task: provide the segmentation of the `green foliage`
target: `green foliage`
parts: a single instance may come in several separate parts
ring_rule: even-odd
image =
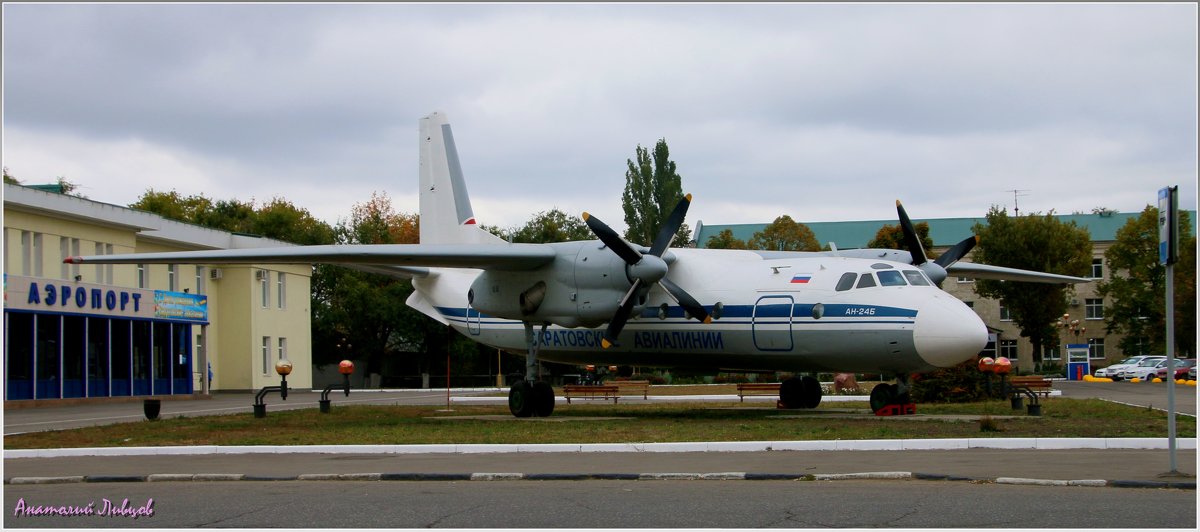
[[[796,222],[789,215],[781,215],[761,231],[754,234],[748,243],[748,248],[773,251],[820,251],[820,247],[813,232],[806,225]]]
[[[1147,205],[1138,217],[1129,219],[1117,232],[1115,243],[1104,253],[1111,279],[1098,283],[1098,293],[1112,303],[1105,309],[1106,330],[1110,333],[1120,333],[1125,335],[1118,344],[1122,352],[1136,354],[1142,351],[1160,354],[1165,352],[1165,267],[1158,262],[1158,208]],[[1196,236],[1191,234],[1191,223],[1187,212],[1180,212],[1178,223],[1180,250],[1180,259],[1174,270],[1176,348],[1182,356],[1194,357],[1196,352]]]
[[[1043,215],[1037,213],[1016,217],[1009,217],[1006,210],[994,207],[988,211],[986,224],[976,224],[973,230],[980,240],[974,255],[978,263],[1075,276],[1087,276],[1091,267],[1092,249],[1089,232],[1073,223],[1062,223],[1052,213]],[[1009,310],[1014,322],[1033,345],[1033,355],[1035,366],[1041,363],[1043,346],[1056,344],[1058,332],[1052,322],[1067,311],[1067,285],[985,280],[975,282],[975,290],[980,296],[1000,300]]]
[[[3,166],[3,183],[9,184],[20,185],[21,182],[11,175],[7,166]]]
[[[538,213],[523,226],[501,236],[517,243],[547,243],[586,240],[590,240],[596,238],[580,217],[570,216],[557,208],[551,210]]]
[[[885,225],[880,228],[873,239],[866,244],[866,248],[891,249],[901,250],[905,249],[903,231],[899,224],[894,225]],[[912,225],[917,233],[923,247],[927,252],[932,248],[934,244],[929,234],[930,228],[928,222],[917,222]]]
[[[916,403],[960,403],[977,401],[986,398],[987,382],[987,375],[978,370],[978,360],[971,360],[952,367],[940,369],[926,374],[915,375],[911,382],[910,395]],[[993,390],[999,390],[999,380],[994,378]]]
[[[724,229],[716,235],[710,236],[708,240],[705,244],[705,248],[716,249],[748,249],[748,244],[744,241],[733,236],[732,230],[728,229]]]
[[[676,163],[669,158],[669,150],[665,139],[659,139],[654,148],[653,155],[639,144],[636,149],[636,161],[627,159],[626,184],[622,197],[622,203],[628,228],[625,234],[626,240],[638,244],[651,245],[656,237],[660,228],[676,205],[684,197],[681,186],[681,178],[677,172]],[[680,227],[673,242],[675,246],[686,245],[690,238],[690,230],[685,222]]]

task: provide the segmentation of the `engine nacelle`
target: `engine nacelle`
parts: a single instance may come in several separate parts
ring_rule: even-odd
[[[472,307],[481,313],[502,318],[540,323],[547,322],[566,327],[595,327],[609,321],[617,310],[622,296],[627,292],[631,284],[623,261],[597,241],[550,244],[557,248],[558,254],[553,262],[539,269],[530,271],[511,271],[489,270],[482,273],[474,280],[467,297]]]

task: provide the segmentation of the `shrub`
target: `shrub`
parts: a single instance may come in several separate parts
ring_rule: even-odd
[[[954,367],[940,369],[929,373],[914,376],[910,392],[911,398],[918,402],[973,402],[985,398],[987,386],[987,375],[977,369],[977,360],[970,360]],[[1000,380],[993,378],[993,390],[998,390]]]

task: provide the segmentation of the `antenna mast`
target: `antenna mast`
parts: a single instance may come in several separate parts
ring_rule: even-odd
[[[1019,216],[1018,196],[1026,196],[1029,194],[1023,194],[1031,190],[1025,189],[1014,189],[1010,190],[1005,191],[1013,193],[1014,199],[1014,216]]]

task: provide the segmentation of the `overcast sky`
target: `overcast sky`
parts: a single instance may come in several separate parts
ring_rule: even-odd
[[[127,206],[149,188],[247,201],[282,197],[333,224],[376,191],[388,193],[399,210],[416,213],[418,119],[437,109],[449,115],[479,223],[513,227],[554,206],[576,216],[584,209],[623,229],[620,201],[627,158],[665,137],[686,190],[695,196],[688,223],[765,223],[784,213],[800,221],[894,219],[897,198],[914,218],[980,217],[994,204],[1012,209],[1016,189],[1021,212],[1090,212],[1094,206],[1138,212],[1166,185],[1179,184],[1183,208],[1196,209],[1197,151],[1197,6],[1193,4],[636,5],[314,5],[3,5],[3,165],[27,185],[65,177],[93,200]]]

